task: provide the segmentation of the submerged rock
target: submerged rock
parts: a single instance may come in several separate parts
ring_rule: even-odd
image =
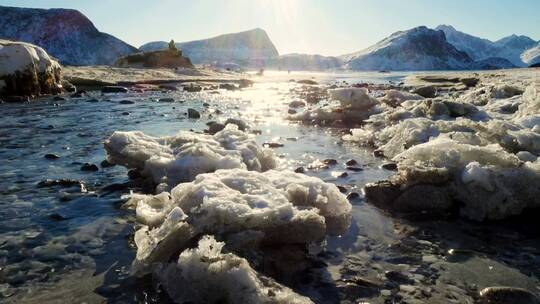
[[[25,96],[35,96],[45,94],[56,94],[60,93],[62,89],[61,82],[61,68],[57,61],[53,59],[40,47],[27,43],[4,40],[0,40],[0,96],[8,96],[12,95]]]
[[[188,114],[188,118],[190,118],[197,119],[201,117],[200,112],[196,110],[191,108],[188,108],[187,112]]]
[[[119,86],[104,86],[101,90],[102,93],[127,93],[129,90],[127,88]]]

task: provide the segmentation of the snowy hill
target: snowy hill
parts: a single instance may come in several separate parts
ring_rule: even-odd
[[[501,39],[495,42],[495,45],[500,48],[499,54],[498,52],[497,57],[501,57],[507,59],[517,66],[526,66],[521,59],[521,55],[528,50],[535,46],[537,42],[526,36],[522,36],[512,35]]]
[[[371,47],[359,52],[342,56],[340,58],[346,61],[346,67],[353,70],[442,70],[469,69],[474,61],[464,52],[458,50],[446,40],[445,34],[441,31],[430,29],[424,26],[420,26],[410,30],[397,32],[388,37]]]
[[[176,43],[177,48],[181,49],[184,55],[190,58],[193,63],[233,62],[240,62],[245,63],[267,58],[279,56],[278,52],[265,31],[261,29],[255,29],[247,31],[222,35],[208,39],[180,43]],[[140,51],[147,51],[163,49],[168,47],[168,43],[163,41],[149,42],[140,47]]]
[[[108,34],[99,32],[88,18],[78,11],[69,9],[42,9],[20,8],[0,6],[0,38],[28,42],[42,47],[51,55],[57,58],[61,63],[71,65],[88,65],[111,64],[120,56],[135,52],[136,48]]]

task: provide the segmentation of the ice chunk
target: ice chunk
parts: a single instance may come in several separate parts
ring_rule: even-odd
[[[532,84],[527,87],[523,96],[523,103],[519,106],[517,114],[518,117],[523,117],[533,115],[540,115],[540,94],[535,84]]]
[[[211,236],[203,236],[199,243],[197,248],[187,250],[181,253],[177,263],[165,265],[155,271],[164,288],[172,299],[177,303],[251,303],[255,304],[262,303],[313,303],[310,299],[299,295],[288,288],[267,277],[262,276],[252,269],[247,260],[230,253],[221,253],[224,243],[218,242]]]
[[[183,131],[174,136],[162,137],[152,137],[140,132],[114,132],[104,145],[110,162],[141,170],[142,174],[156,184],[164,183],[170,187],[182,182],[192,181],[198,174],[210,172],[220,169],[238,168],[259,171],[264,171],[276,167],[276,159],[272,151],[258,146],[251,136],[241,131],[233,124],[228,124],[225,129],[213,135],[206,135]]]
[[[411,100],[413,101],[415,100],[419,100],[424,99],[423,97],[417,94],[410,93],[408,92],[391,89],[392,90],[388,90],[383,98],[381,98],[381,102],[382,102],[394,107],[401,105],[403,102]]]
[[[328,91],[330,98],[340,101],[342,107],[347,108],[359,110],[367,110],[380,103],[376,98],[369,96],[367,88],[340,88],[338,89],[332,89]]]
[[[488,191],[493,191],[494,188],[489,179],[489,170],[483,167],[477,162],[470,162],[465,168],[462,174],[462,182],[466,184],[471,183],[476,183],[481,186]]]

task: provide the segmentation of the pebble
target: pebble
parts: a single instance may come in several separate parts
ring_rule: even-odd
[[[307,170],[303,167],[299,167],[295,169],[294,172],[299,173],[305,173],[306,171]]]
[[[58,159],[61,157],[56,154],[45,154],[44,158],[45,157],[46,159],[53,160]]]
[[[326,159],[321,162],[327,165],[331,165],[330,166],[336,165],[338,164],[337,160],[333,159]]]
[[[373,155],[376,157],[384,157],[384,152],[381,150],[375,150],[374,152],[373,150]]]
[[[123,104],[133,104],[136,102],[129,100],[122,100],[118,103]]]
[[[380,166],[384,169],[391,171],[396,171],[397,169],[397,164],[395,163],[385,163]]]
[[[348,166],[354,166],[358,165],[358,162],[355,160],[353,159],[351,159],[345,162],[347,163],[344,163]]]
[[[85,171],[94,172],[99,170],[98,166],[94,164],[88,163],[86,163],[82,165],[80,169],[82,170],[80,171]]]
[[[128,91],[128,89],[124,87],[118,86],[106,86],[101,89],[102,94],[103,93],[127,93]]]
[[[351,171],[358,172],[363,171],[363,169],[358,167],[355,167],[349,166],[347,167],[346,168],[346,169]]]
[[[284,144],[273,142],[267,142],[263,143],[263,145],[264,147],[275,148],[283,147],[284,145]]]
[[[197,119],[201,117],[200,113],[196,110],[191,108],[188,108],[188,117],[191,118]]]
[[[352,192],[347,195],[347,199],[350,200],[358,199],[361,196],[356,192]]]

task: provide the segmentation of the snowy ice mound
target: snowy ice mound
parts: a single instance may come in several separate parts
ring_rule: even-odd
[[[224,243],[218,242],[211,236],[204,236],[199,242],[197,248],[187,250],[181,253],[177,263],[167,264],[155,270],[157,276],[170,297],[177,303],[251,303],[255,304],[262,303],[271,303],[294,304],[313,303],[310,299],[299,295],[288,288],[279,284],[270,278],[262,276],[252,269],[247,260],[230,253],[222,253]]]
[[[166,184],[168,189],[180,183],[192,181],[198,174],[212,172],[219,169],[230,169],[235,168],[259,171],[265,171],[276,167],[276,159],[272,151],[258,146],[251,136],[239,130],[235,124],[228,124],[225,129],[213,135],[198,134],[192,132],[182,131],[173,136],[159,137],[148,136],[141,132],[114,132],[104,144],[110,162],[131,168],[141,170],[141,174],[156,184]]]
[[[34,95],[60,93],[61,74],[60,76],[61,66],[53,59],[40,47],[27,43],[4,40],[0,39],[0,96],[5,95]]]
[[[290,120],[302,121],[307,122],[324,123],[338,122],[336,121],[351,123],[359,123],[366,119],[371,115],[377,112],[377,107],[380,103],[377,99],[369,95],[367,88],[341,88],[339,89],[333,89],[328,91],[329,95],[331,99],[339,102],[339,104],[333,104],[307,109],[303,112],[289,116]]]
[[[170,255],[194,235],[211,234],[224,239],[246,231],[257,232],[259,242],[274,244],[307,243],[323,239],[326,234],[339,235],[347,230],[351,221],[351,205],[335,185],[323,182],[319,179],[287,171],[276,171],[272,170],[262,173],[237,169],[230,169],[199,175],[193,182],[180,184],[173,189],[170,194],[166,192],[156,195],[134,195],[128,204],[136,205],[137,220],[145,226],[135,234],[138,248],[134,269],[143,271],[157,261],[166,257],[160,253],[166,248]],[[173,238],[174,244],[169,243]]]

